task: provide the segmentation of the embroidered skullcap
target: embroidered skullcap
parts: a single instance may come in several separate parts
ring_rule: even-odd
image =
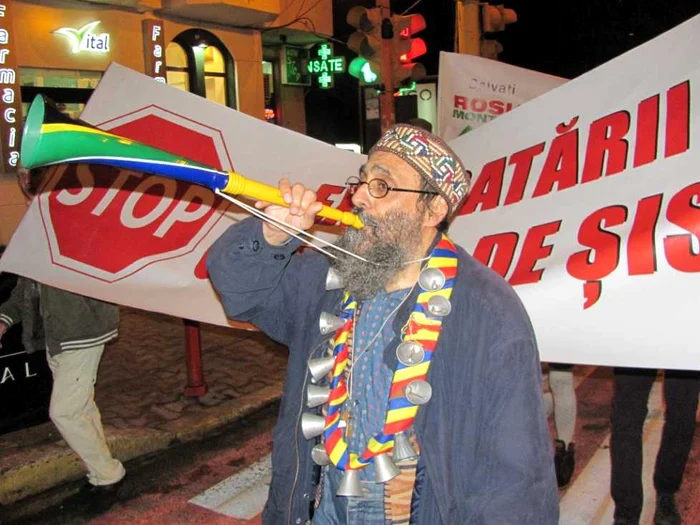
[[[397,124],[387,131],[371,149],[369,156],[378,151],[385,151],[396,155],[405,161],[420,174],[423,179],[442,196],[446,199],[449,208],[448,218],[452,217],[460,208],[469,191],[471,182],[471,173],[466,169],[457,155],[442,139],[424,129],[406,124]]]

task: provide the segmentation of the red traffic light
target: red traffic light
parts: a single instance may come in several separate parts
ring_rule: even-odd
[[[414,59],[427,53],[427,47],[424,41],[419,38],[410,40],[410,49],[404,53],[398,56],[401,63],[406,63],[410,62]]]
[[[406,79],[419,80],[426,75],[425,67],[420,64],[411,63],[414,59],[423,55],[427,52],[427,46],[424,40],[420,38],[413,38],[414,35],[426,28],[426,22],[424,17],[419,14],[412,14],[410,15],[392,15],[391,20],[394,32],[393,47],[394,60],[393,69],[393,77],[397,84]]]
[[[409,38],[413,35],[426,28],[426,22],[424,17],[419,14],[413,14],[409,15],[396,15],[392,16],[392,22],[394,26],[394,31],[399,33],[404,38]]]

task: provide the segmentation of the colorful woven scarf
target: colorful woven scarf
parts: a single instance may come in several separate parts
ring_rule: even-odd
[[[333,369],[323,435],[327,454],[333,464],[340,470],[364,468],[373,461],[375,456],[391,451],[394,446],[394,434],[411,428],[419,407],[408,400],[404,394],[405,387],[413,381],[426,379],[434,351],[437,345],[442,326],[442,317],[433,315],[428,311],[428,303],[433,296],[441,296],[448,300],[451,295],[458,264],[455,244],[444,233],[433,249],[425,268],[438,268],[445,277],[445,284],[441,289],[433,291],[421,291],[404,331],[403,342],[412,341],[419,343],[424,349],[425,357],[421,363],[408,366],[399,361],[393,375],[383,430],[371,438],[362,454],[350,453],[344,437],[344,429],[340,426],[342,406],[348,397],[344,372],[348,361],[348,338],[353,326],[357,302],[346,292],[343,298],[341,318],[345,319],[345,324],[337,331],[333,340],[335,361]]]

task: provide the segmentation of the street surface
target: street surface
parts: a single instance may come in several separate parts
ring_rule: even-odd
[[[271,431],[277,407],[273,407],[204,442],[184,445],[154,457],[127,463],[128,479],[124,486],[122,501],[101,515],[91,515],[84,507],[67,505],[52,508],[31,517],[6,522],[29,524],[93,524],[98,525],[137,524],[162,525],[193,524],[259,524],[270,478],[269,459],[271,448]],[[580,366],[575,368],[579,415],[576,434],[577,460],[576,472],[572,483],[560,493],[561,525],[608,525],[612,523],[613,505],[609,495],[609,423],[612,388],[612,372],[609,368]],[[654,495],[651,480],[654,461],[659,444],[663,425],[663,414],[661,382],[657,380],[649,400],[649,412],[644,434],[645,457],[644,478],[646,497],[642,525],[651,525],[654,508]],[[685,480],[677,499],[685,524],[700,524],[700,486],[700,439],[697,435],[686,472]],[[29,506],[26,502],[15,507]]]

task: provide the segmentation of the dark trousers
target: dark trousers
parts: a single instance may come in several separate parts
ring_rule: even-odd
[[[615,379],[610,450],[612,467],[611,474],[611,494],[615,504],[615,519],[624,518],[634,521],[639,521],[643,504],[642,469],[642,431],[647,412],[648,397],[658,370],[623,368],[616,368],[614,372]],[[679,489],[694,434],[700,384],[700,372],[667,370],[664,379],[664,394],[666,405],[666,413],[660,449],[657,455],[653,481],[657,492],[673,494]]]

